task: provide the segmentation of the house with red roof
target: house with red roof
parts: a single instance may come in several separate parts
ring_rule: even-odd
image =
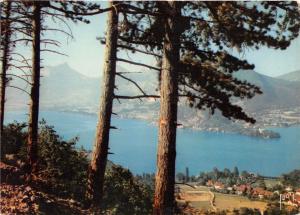
[[[214,184],[214,188],[217,190],[221,190],[225,188],[225,185],[224,184],[220,182],[217,182]]]
[[[206,183],[206,186],[211,187],[213,187],[214,184],[212,180],[208,180]]]
[[[252,190],[252,195],[255,196],[259,197],[260,199],[267,198],[271,197],[273,194],[273,192],[271,192],[259,187],[255,188]]]
[[[250,192],[252,188],[251,187],[250,185],[246,184],[241,184],[243,185],[236,186],[235,189],[236,190],[236,194],[241,195],[244,193],[249,192]]]
[[[295,195],[296,195],[300,196],[300,189],[298,189],[295,191]]]
[[[300,206],[300,194],[299,196],[298,194],[294,196],[294,202],[299,208]]]

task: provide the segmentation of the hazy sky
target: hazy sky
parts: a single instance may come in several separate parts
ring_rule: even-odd
[[[69,23],[74,36],[74,40],[68,40],[60,33],[53,35],[62,43],[61,47],[57,49],[69,56],[67,57],[51,54],[43,54],[44,61],[44,65],[49,66],[54,66],[66,62],[73,68],[79,72],[88,76],[100,76],[102,73],[102,68],[104,53],[104,46],[100,44],[100,42],[96,40],[96,37],[104,35],[106,20],[106,14],[94,16],[88,19],[92,22],[88,24],[79,23],[77,24]],[[292,41],[291,46],[285,50],[276,50],[263,47],[259,50],[250,50],[242,54],[241,57],[256,65],[255,70],[256,71],[263,74],[274,77],[279,75],[297,70],[300,70],[300,36],[296,40]],[[135,61],[154,64],[154,60],[140,55],[138,56],[131,56]],[[126,64],[122,64],[123,67],[130,70],[138,70],[138,68]]]

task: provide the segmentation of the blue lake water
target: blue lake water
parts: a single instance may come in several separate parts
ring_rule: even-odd
[[[277,176],[295,169],[300,169],[300,125],[286,128],[273,128],[272,130],[279,132],[282,138],[278,139],[264,139],[236,134],[229,134],[197,131],[189,129],[178,129],[177,138],[177,151],[176,168],[177,172],[185,170],[185,166],[189,168],[191,174],[197,174],[201,171],[209,171],[216,167],[220,169],[237,167],[241,170],[245,170],[270,176]],[[157,140],[157,127],[146,122],[137,120],[113,118],[112,125],[120,129],[111,131],[110,142],[110,151],[115,154],[109,155],[109,159],[116,163],[128,168],[134,173],[155,172]],[[75,136],[79,136],[78,146],[82,146],[86,149],[91,150],[93,145],[97,120],[97,116],[77,113],[46,111],[40,112],[40,119],[44,118],[49,125],[54,125],[57,132],[65,139],[69,139]],[[24,122],[27,121],[27,115],[23,112],[7,112],[5,123],[11,122],[15,120]]]

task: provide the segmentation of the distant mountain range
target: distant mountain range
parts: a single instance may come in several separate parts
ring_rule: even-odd
[[[300,105],[300,81],[291,81],[286,79],[291,75],[300,78],[300,71],[296,73],[289,73],[279,78],[274,78],[251,71],[239,71],[236,75],[236,77],[242,80],[245,80],[258,86],[262,89],[263,93],[262,95],[258,95],[253,98],[249,100],[244,102],[245,107],[247,111],[253,112],[262,111],[268,109],[284,109],[288,108],[297,107]]]
[[[298,71],[291,72],[277,77],[277,78],[289,81],[300,81],[300,70],[296,70]]]
[[[98,108],[100,96],[101,82],[101,78],[93,78],[85,76],[71,68],[66,64],[62,64],[54,67],[47,67],[42,71],[41,88],[41,109],[49,109],[73,111],[81,111],[85,112],[96,113]],[[266,117],[274,118],[277,123],[281,114],[273,115],[269,115],[279,111],[294,111],[296,115],[296,119],[293,123],[300,121],[300,115],[298,120],[297,110],[300,106],[300,71],[290,73],[274,78],[257,73],[249,70],[250,71],[239,71],[234,75],[241,80],[246,80],[259,86],[263,90],[263,95],[259,95],[250,100],[237,101],[251,115],[257,118],[260,123],[259,127],[264,123],[267,125],[272,123],[272,119],[266,120]],[[245,128],[245,124],[241,124],[233,123],[223,117],[217,112],[214,116],[210,116],[207,111],[192,110],[186,105],[184,101],[180,101],[178,115],[184,126],[208,130],[235,131],[240,130],[241,126]],[[114,112],[118,112],[120,116],[132,118],[138,118],[153,121],[158,118],[159,102],[152,99],[147,99],[142,102],[138,100],[132,101],[121,101],[121,104],[115,100]],[[156,90],[157,86],[157,75],[153,72],[149,72],[130,74],[123,74],[133,79],[149,94],[159,94]],[[22,109],[27,108],[28,98],[26,94],[14,89],[8,88],[7,105],[8,109]],[[117,89],[116,94],[123,95],[130,95],[141,94],[137,88],[129,82],[121,78],[117,78]],[[25,84],[20,80],[14,80],[11,84],[24,88]],[[124,68],[118,67],[117,70],[127,72]]]

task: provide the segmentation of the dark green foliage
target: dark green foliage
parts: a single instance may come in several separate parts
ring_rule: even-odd
[[[144,173],[141,175],[137,175],[135,176],[138,180],[144,184],[148,185],[152,190],[154,190],[155,176],[155,175],[153,172],[152,174],[148,173]]]
[[[69,18],[74,22],[80,21],[88,24],[90,22],[88,19],[84,18],[84,15],[88,15],[100,13],[103,11],[100,8],[100,4],[95,2],[77,1],[51,1],[47,6],[57,11],[61,12],[66,16],[64,17]]]
[[[43,119],[40,123],[38,151],[38,165],[37,178],[39,183],[43,184],[42,188],[49,192],[51,192],[61,196],[74,198],[80,200],[84,194],[86,183],[86,170],[88,165],[87,152],[82,149],[79,150],[75,149],[75,145],[78,139],[78,137],[68,141],[64,141],[56,132],[52,126],[47,125]],[[27,161],[26,139],[24,139],[18,154],[23,161]]]
[[[136,179],[135,179],[130,171],[119,166],[113,165],[105,174],[104,194],[103,201],[103,209],[113,214],[126,214],[130,215],[137,214],[151,214],[152,208],[152,196],[153,190],[151,190],[149,186],[147,186]]]
[[[268,204],[268,206],[265,212],[264,211],[264,215],[293,215],[298,214],[298,210],[296,208],[289,210],[284,206],[286,205],[283,205],[281,210],[280,211],[280,207],[279,203],[276,203],[272,204]]]
[[[282,1],[278,2],[258,2],[232,1],[228,2],[216,1],[186,1],[181,3],[181,16],[176,16],[181,25],[178,31],[182,32],[180,38],[181,47],[180,52],[181,57],[179,73],[179,91],[180,95],[187,98],[187,102],[191,107],[210,110],[212,114],[219,109],[225,118],[238,119],[253,123],[254,119],[246,114],[240,106],[236,104],[237,99],[248,99],[262,92],[258,87],[245,81],[241,81],[233,76],[233,72],[240,70],[248,70],[255,67],[239,57],[237,53],[242,52],[249,48],[258,48],[265,46],[277,49],[286,49],[292,40],[298,36],[300,27],[300,15],[297,2]],[[161,54],[164,31],[163,27],[170,12],[166,8],[164,2],[154,1],[150,2],[130,2],[128,6],[130,12],[124,13],[124,19],[121,24],[120,43],[124,43],[128,46],[143,46],[147,51]]]
[[[234,210],[233,213],[235,215],[259,215],[261,214],[259,210],[258,209],[254,209],[246,208],[243,207],[243,208],[238,209],[240,210],[236,209]]]
[[[264,181],[264,179],[260,179],[259,181],[258,179],[258,187],[265,189],[267,189],[266,185]]]
[[[238,177],[239,176],[239,172],[238,167],[234,167],[233,173],[234,177]]]
[[[3,158],[4,154],[14,154],[18,153],[22,145],[23,146],[24,145],[24,141],[26,138],[26,133],[24,132],[24,128],[26,128],[26,124],[25,123],[21,123],[16,122],[9,124],[8,125],[4,127],[3,136],[3,142],[1,142],[1,161]]]
[[[233,186],[234,184],[238,185],[243,184],[252,184],[256,181],[258,180],[257,176],[251,174],[246,171],[242,171],[240,175],[238,170],[236,166],[231,173],[230,169],[225,168],[224,171],[219,170],[216,168],[213,169],[213,171],[207,172],[201,172],[199,175],[195,180],[204,185],[210,180],[214,181],[214,182],[218,181],[223,183],[224,185],[229,186]],[[258,184],[264,187],[265,187],[265,184]],[[262,179],[260,181],[264,182]]]
[[[43,119],[39,127],[38,162],[38,168],[36,184],[40,189],[58,196],[68,198],[73,198],[80,202],[84,202],[85,191],[86,192],[88,160],[88,152],[82,149],[75,148],[78,137],[65,142],[56,132],[53,126],[48,126]],[[130,171],[119,166],[112,164],[106,169],[103,208],[111,214],[150,214],[152,206],[152,198],[153,188],[140,180],[132,175]],[[1,155],[8,154],[17,154],[17,157],[24,162],[27,160],[26,141],[27,136],[25,123],[19,123],[15,122],[6,126],[4,130],[4,141],[1,145]]]
[[[300,187],[300,170],[293,170],[292,172],[285,174],[284,173],[281,177],[281,180],[284,185],[289,185],[295,187]]]

